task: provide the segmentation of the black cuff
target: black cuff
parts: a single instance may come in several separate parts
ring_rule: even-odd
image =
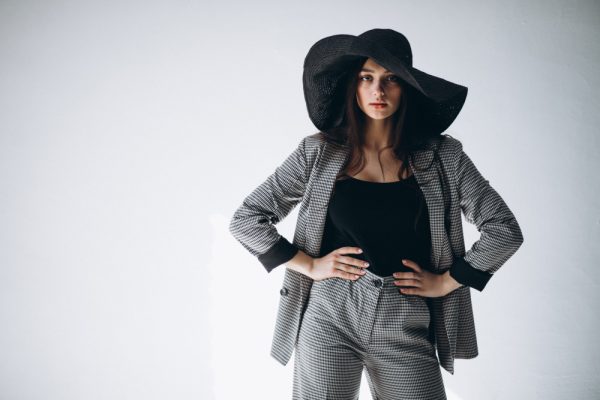
[[[464,285],[472,287],[481,292],[492,276],[490,273],[474,268],[462,257],[454,258],[454,262],[449,271],[449,274],[458,282]]]
[[[276,267],[292,259],[296,255],[299,250],[296,246],[291,243],[282,235],[279,240],[265,253],[258,256],[258,260],[262,263],[266,270],[270,272]]]

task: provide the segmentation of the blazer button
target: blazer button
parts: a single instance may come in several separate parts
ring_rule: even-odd
[[[283,296],[287,296],[288,292],[288,289],[285,287],[284,287],[280,290],[280,294]]]
[[[379,279],[375,279],[374,278],[373,283],[376,287],[381,287],[382,285],[382,281]]]

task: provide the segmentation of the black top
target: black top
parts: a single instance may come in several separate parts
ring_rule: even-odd
[[[413,174],[409,178],[394,182],[373,182],[361,180],[351,177],[336,181],[328,207],[320,253],[321,257],[340,247],[347,246],[361,247],[363,253],[346,255],[370,262],[369,270],[382,277],[391,275],[395,272],[413,271],[400,262],[405,258],[417,262],[422,268],[429,269],[431,241],[428,210],[422,193]]]

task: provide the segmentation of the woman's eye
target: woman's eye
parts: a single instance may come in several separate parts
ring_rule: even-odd
[[[387,77],[387,80],[393,82],[399,82],[399,78],[397,76],[393,75]],[[361,81],[370,80],[371,77],[369,76],[360,76],[359,78]]]

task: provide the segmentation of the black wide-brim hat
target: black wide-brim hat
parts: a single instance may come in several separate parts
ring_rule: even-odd
[[[304,95],[310,119],[318,129],[322,131],[338,127],[343,121],[345,101],[345,91],[348,80],[348,72],[356,62],[370,58],[383,67],[389,70],[414,89],[414,93],[419,97],[419,111],[414,122],[418,130],[422,130],[423,134],[432,135],[442,134],[452,123],[462,109],[469,88],[426,73],[412,66],[412,50],[409,42],[404,35],[391,29],[372,29],[357,36],[342,34],[326,37],[316,42],[310,49],[304,61],[303,80]]]

